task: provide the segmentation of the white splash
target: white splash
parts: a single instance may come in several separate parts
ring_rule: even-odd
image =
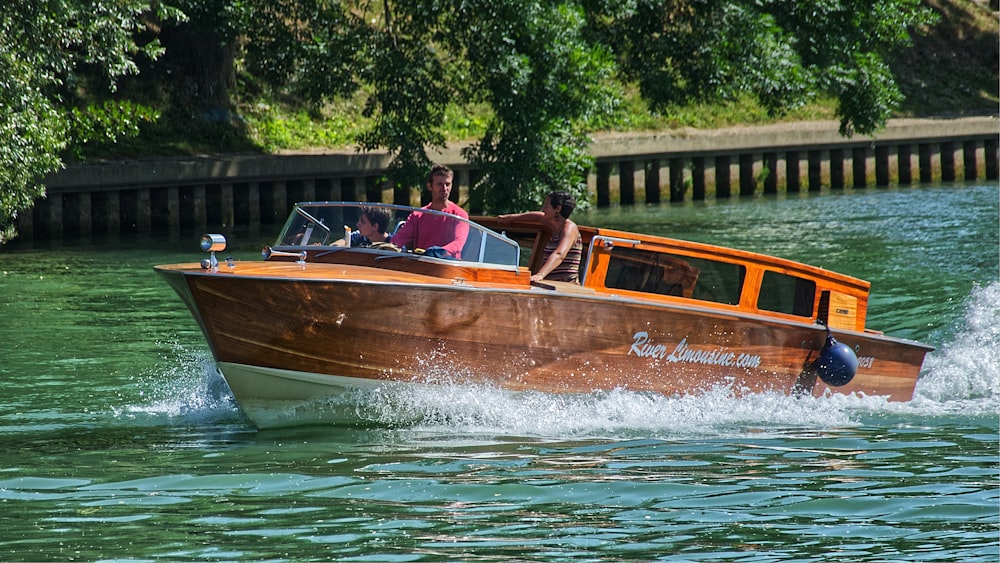
[[[557,437],[607,435],[715,434],[730,433],[733,428],[758,427],[820,426],[825,427],[854,425],[847,412],[827,401],[810,397],[796,398],[778,394],[756,394],[738,397],[731,389],[719,388],[702,395],[673,397],[619,390],[582,395],[562,395],[533,392],[512,392],[485,385],[442,384],[431,388],[401,387],[383,391],[383,400],[372,403],[361,412],[373,422],[392,426],[407,425],[414,429],[440,431],[447,428],[460,433],[497,433],[524,436]]]
[[[136,422],[155,425],[163,422],[197,424],[241,420],[242,416],[227,384],[218,371],[212,358],[202,353],[194,354],[178,351],[179,361],[162,373],[156,373],[142,379],[138,384],[144,399],[141,404],[130,405],[115,412],[116,416],[127,416]]]
[[[587,395],[556,395],[540,393],[516,393],[485,385],[465,385],[454,383],[470,377],[447,366],[444,354],[426,362],[427,376],[438,384],[432,387],[387,389],[357,412],[376,424],[476,433],[490,432],[519,435],[564,436],[620,434],[712,434],[771,428],[828,428],[858,425],[863,417],[888,415],[908,417],[951,415],[996,417],[1000,407],[1000,289],[1000,282],[972,291],[963,322],[953,339],[929,356],[912,402],[891,402],[882,396],[836,395],[820,398],[787,396],[780,394],[739,394],[722,387],[703,395],[672,397],[618,390]]]
[[[821,398],[788,396],[781,394],[741,394],[723,386],[702,395],[673,397],[620,390],[582,395],[568,395],[509,391],[491,385],[465,383],[478,378],[449,363],[447,354],[435,349],[423,360],[425,385],[394,385],[296,406],[290,411],[273,413],[279,425],[342,423],[333,416],[335,411],[347,412],[359,424],[449,433],[495,434],[548,437],[608,436],[723,435],[746,432],[817,430],[858,425],[871,416],[913,417],[951,415],[996,417],[1000,406],[1000,282],[971,292],[963,324],[954,338],[929,356],[912,402],[890,402],[883,397],[833,395]],[[147,419],[193,424],[241,420],[239,411],[229,389],[208,356],[179,354],[183,359],[167,373],[157,375],[144,404],[127,408],[129,415],[144,414]]]
[[[930,414],[935,412],[974,415],[986,415],[1000,413],[1000,282],[995,282],[985,287],[975,287],[970,295],[964,318],[964,324],[957,332],[955,338],[930,355],[925,363],[924,374],[918,382],[913,403],[914,408],[923,409]]]

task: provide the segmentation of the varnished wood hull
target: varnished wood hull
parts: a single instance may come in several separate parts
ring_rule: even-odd
[[[823,327],[747,314],[734,314],[695,305],[652,302],[590,292],[539,289],[523,284],[477,284],[353,265],[264,263],[221,273],[206,272],[195,266],[158,267],[198,320],[239,403],[257,425],[265,425],[256,413],[274,404],[286,405],[338,394],[345,389],[376,386],[389,382],[427,383],[446,375],[451,382],[487,383],[501,388],[558,393],[587,393],[618,388],[669,395],[697,393],[727,385],[737,393],[776,392],[862,392],[898,400],[910,400],[927,348],[921,344],[863,332],[836,332],[836,338],[855,349],[860,360],[858,374],[848,386],[830,389],[805,368],[823,346],[826,334]]]

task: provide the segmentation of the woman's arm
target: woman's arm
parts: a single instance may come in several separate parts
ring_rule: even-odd
[[[499,226],[508,225],[513,222],[527,220],[536,222],[540,222],[544,215],[541,211],[530,211],[519,213],[498,215],[497,219]]]

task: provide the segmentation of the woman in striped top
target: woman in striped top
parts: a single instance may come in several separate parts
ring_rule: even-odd
[[[575,199],[568,192],[554,191],[547,195],[541,211],[497,216],[500,225],[509,220],[536,220],[542,223],[552,234],[543,251],[544,258],[541,267],[531,275],[531,281],[535,282],[545,280],[578,283],[580,262],[582,258],[582,241],[578,226],[568,218],[575,207]]]

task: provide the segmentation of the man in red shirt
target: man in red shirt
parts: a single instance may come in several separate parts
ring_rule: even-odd
[[[391,243],[400,247],[405,247],[411,250],[420,249],[435,249],[429,255],[439,252],[445,255],[438,257],[460,258],[462,250],[468,236],[469,226],[466,222],[453,219],[448,216],[414,211],[392,237]],[[468,220],[468,213],[449,199],[454,175],[451,169],[443,165],[435,165],[429,173],[426,186],[431,195],[431,202],[422,208],[445,212]]]

